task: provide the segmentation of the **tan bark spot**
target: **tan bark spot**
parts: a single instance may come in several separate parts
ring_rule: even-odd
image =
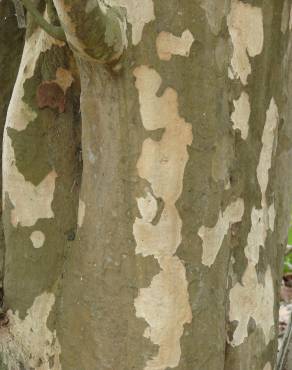
[[[173,34],[164,31],[160,32],[156,40],[156,46],[158,55],[161,60],[169,61],[173,55],[178,55],[188,57],[190,52],[190,49],[194,40],[194,38],[192,34],[189,30],[185,30],[180,37],[174,36]]]
[[[50,363],[54,358],[54,370],[61,370],[60,358],[61,350],[59,342],[56,336],[56,332],[51,332],[47,326],[47,320],[55,301],[55,296],[51,293],[45,292],[36,298],[31,308],[28,309],[26,317],[22,320],[18,317],[18,312],[14,313],[8,310],[9,326],[1,331],[0,336],[0,344],[1,354],[5,363],[9,369],[19,369],[19,361],[27,368],[32,368],[36,370],[51,370]]]
[[[240,78],[241,82],[245,85],[247,84],[247,78],[251,71],[251,66],[249,61],[249,57],[254,57],[262,52],[264,38],[263,27],[263,20],[262,9],[243,2],[238,0],[232,0],[231,6],[231,10],[227,18],[227,22],[234,49],[231,61],[231,65],[232,69],[228,75],[232,78]]]
[[[240,130],[241,136],[244,140],[246,140],[248,136],[249,126],[248,124],[251,111],[250,106],[248,93],[242,92],[238,100],[234,100],[233,102],[235,110],[234,111],[231,116],[231,120],[233,121],[233,127],[234,129],[238,129]]]
[[[39,231],[33,231],[30,237],[31,240],[34,248],[41,248],[43,245],[45,241],[45,236],[43,232]]]
[[[149,325],[144,333],[151,341],[159,346],[158,353],[155,357],[147,361],[145,370],[164,369],[171,367],[176,367],[179,363],[181,353],[180,344],[184,324],[191,322],[192,315],[188,297],[187,285],[184,264],[174,255],[181,241],[181,229],[182,223],[175,205],[182,192],[184,170],[188,159],[187,146],[192,143],[192,136],[191,125],[179,116],[176,90],[167,88],[161,98],[156,95],[161,83],[161,78],[155,70],[145,66],[135,68],[136,86],[139,93],[140,111],[143,124],[146,130],[155,130],[159,128],[165,128],[162,138],[159,142],[146,138],[143,144],[142,152],[137,164],[139,176],[147,180],[151,186],[151,191],[146,190],[146,197],[137,199],[139,209],[141,217],[137,217],[133,227],[133,231],[136,242],[136,253],[140,253],[144,256],[153,255],[158,261],[162,271],[154,277],[149,287],[141,289],[135,301],[135,305],[137,317],[144,318]],[[164,200],[164,208],[157,224],[151,224],[158,211],[156,197]]]
[[[53,82],[56,82],[63,90],[64,94],[65,94],[67,90],[72,84],[74,80],[74,79],[70,71],[66,69],[59,67],[56,72],[56,80]]]
[[[227,206],[227,207],[223,213],[220,211],[219,217],[217,222],[215,226],[211,228],[203,226],[199,229],[198,234],[203,241],[202,246],[203,250],[202,259],[202,263],[207,266],[210,267],[214,262],[223,242],[225,236],[233,223],[240,222],[242,218],[244,211],[244,203],[242,199],[237,199],[237,200]]]

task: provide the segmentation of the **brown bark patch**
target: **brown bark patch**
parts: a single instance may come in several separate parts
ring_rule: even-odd
[[[65,96],[63,91],[61,87],[55,82],[43,82],[38,86],[37,93],[37,103],[39,108],[43,108],[48,107],[53,109],[58,108],[59,112],[59,113],[63,113],[65,109]]]

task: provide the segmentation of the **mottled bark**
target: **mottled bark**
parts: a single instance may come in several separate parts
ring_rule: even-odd
[[[208,0],[133,1],[127,0],[101,1],[53,0],[78,67],[74,67],[73,58],[66,45],[54,40],[38,28],[31,27],[7,117],[4,144],[5,235],[6,239],[5,296],[10,322],[0,333],[3,358],[8,369],[65,370],[169,370],[271,370],[275,365],[278,292],[291,200],[292,175],[288,168],[292,158],[291,91],[291,1],[273,0],[264,1]],[[83,168],[80,195],[78,190],[80,167],[76,153],[78,146],[78,77],[81,83],[82,147]],[[78,219],[75,211],[79,195]]]
[[[19,30],[17,26],[17,20],[16,20],[14,7],[12,2],[3,0],[0,3],[0,66],[1,64],[0,73],[0,121],[0,148],[2,153],[2,141],[7,109],[17,74],[23,47],[24,35],[23,30]],[[5,251],[5,247],[2,220],[0,223],[0,284],[2,289],[4,255]],[[2,175],[0,178],[0,186],[2,189]],[[0,194],[0,201],[2,205],[2,194]],[[2,214],[2,207],[1,209],[1,216]],[[2,162],[2,156],[1,158],[1,164]]]

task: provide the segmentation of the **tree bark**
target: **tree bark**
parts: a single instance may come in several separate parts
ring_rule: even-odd
[[[276,361],[278,294],[290,212],[292,175],[289,166],[292,158],[291,91],[291,1],[274,0],[188,1],[117,0],[112,3],[101,1],[53,0],[72,53],[66,44],[53,39],[30,21],[21,64],[6,119],[3,161],[4,227],[6,246],[4,288],[9,324],[0,330],[3,363],[10,369],[65,370],[143,370],[272,370]],[[79,156],[79,78],[81,90],[80,107],[82,118],[82,178],[80,191],[81,164]]]
[[[0,92],[0,142],[1,154],[2,152],[2,147],[3,133],[7,110],[20,61],[23,46],[24,36],[24,31],[18,29],[15,15],[15,11],[12,2],[5,1],[1,0],[0,3],[0,65],[1,65],[0,74],[1,87]],[[2,217],[1,216],[0,229],[0,264],[1,298],[2,301],[2,291],[3,287],[2,283],[3,279],[3,271],[5,250],[5,246],[2,221]],[[2,174],[1,176],[0,185],[2,190]],[[0,201],[2,205],[2,194],[0,194]],[[2,213],[2,207],[1,209],[1,215]]]

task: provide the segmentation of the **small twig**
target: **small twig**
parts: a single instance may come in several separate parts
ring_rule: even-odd
[[[48,34],[56,39],[63,41],[66,41],[66,37],[64,32],[62,28],[61,27],[55,26],[46,21],[41,14],[30,0],[21,0],[23,5],[24,5],[27,10],[34,18],[38,25],[48,33]]]
[[[26,26],[25,15],[23,5],[20,0],[12,0],[14,5],[15,11],[15,12],[17,19],[18,27],[21,28],[26,28]]]
[[[277,363],[276,370],[284,370],[285,363],[286,357],[287,359],[288,348],[291,340],[292,334],[292,311],[289,318],[288,326],[287,324],[287,329],[284,335],[281,347],[280,348],[277,357]]]

